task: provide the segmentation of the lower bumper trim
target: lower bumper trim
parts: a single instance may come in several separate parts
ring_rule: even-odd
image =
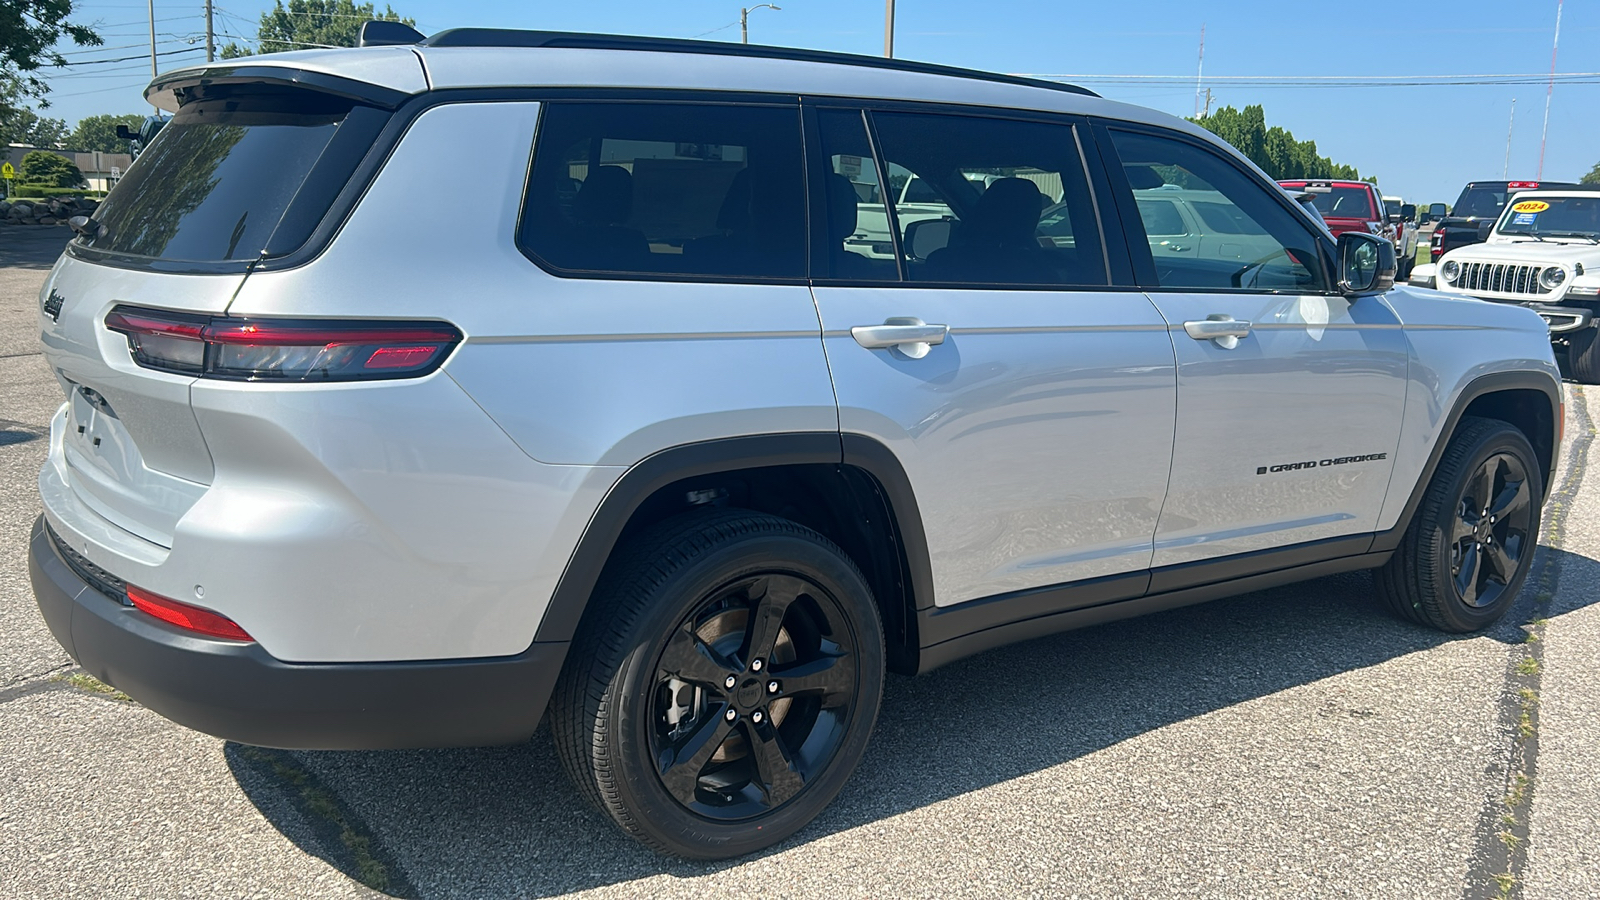
[[[58,555],[40,517],[30,539],[30,573],[36,600],[55,638],[89,674],[121,690],[151,710],[186,727],[239,743],[288,749],[389,749],[509,744],[527,740],[537,727],[567,653],[568,643],[534,643],[521,655],[500,658],[379,663],[297,664],[277,660],[256,644],[211,639],[184,632],[125,606],[86,584]]]

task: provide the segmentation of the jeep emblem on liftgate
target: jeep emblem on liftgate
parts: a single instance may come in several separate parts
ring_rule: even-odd
[[[43,303],[43,311],[47,315],[54,321],[58,321],[65,298],[52,288],[47,297]]]

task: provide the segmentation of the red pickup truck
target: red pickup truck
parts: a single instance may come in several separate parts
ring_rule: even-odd
[[[1330,180],[1279,180],[1280,186],[1295,193],[1308,193],[1334,236],[1351,231],[1365,232],[1381,236],[1399,245],[1397,226],[1391,223],[1377,185],[1360,181]],[[1397,249],[1397,262],[1408,271],[1412,260],[1398,259],[1400,253]],[[1396,272],[1397,278],[1404,279],[1409,271]]]

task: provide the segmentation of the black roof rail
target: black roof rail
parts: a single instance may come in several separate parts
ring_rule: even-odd
[[[482,28],[458,28],[439,32],[420,42],[424,47],[477,47],[603,49],[697,54],[805,61],[930,74],[1039,88],[1095,97],[1100,95],[1077,85],[914,61],[829,51],[657,37]]]

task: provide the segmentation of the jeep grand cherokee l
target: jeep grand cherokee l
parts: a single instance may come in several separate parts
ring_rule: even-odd
[[[361,48],[280,53],[161,74],[145,96],[174,116],[59,259],[40,295],[39,338],[61,386],[29,557],[36,599],[53,633],[84,669],[180,724],[244,743],[303,748],[431,747],[525,741],[546,717],[564,766],[582,793],[630,835],[661,851],[708,859],[752,852],[794,834],[839,794],[867,747],[888,672],[918,673],[1005,643],[1332,573],[1376,568],[1378,592],[1397,614],[1453,633],[1485,628],[1509,607],[1532,561],[1563,410],[1545,323],[1533,311],[1394,287],[1393,245],[1365,231],[1334,239],[1244,157],[1195,125],[1070,86],[877,58],[712,43],[468,29]],[[934,189],[950,215],[891,224],[887,256],[853,246],[864,181],[888,186],[902,169]],[[470,214],[434,215],[415,190],[468,159],[481,186]],[[1206,222],[1199,250],[1174,250],[1163,196]]]

